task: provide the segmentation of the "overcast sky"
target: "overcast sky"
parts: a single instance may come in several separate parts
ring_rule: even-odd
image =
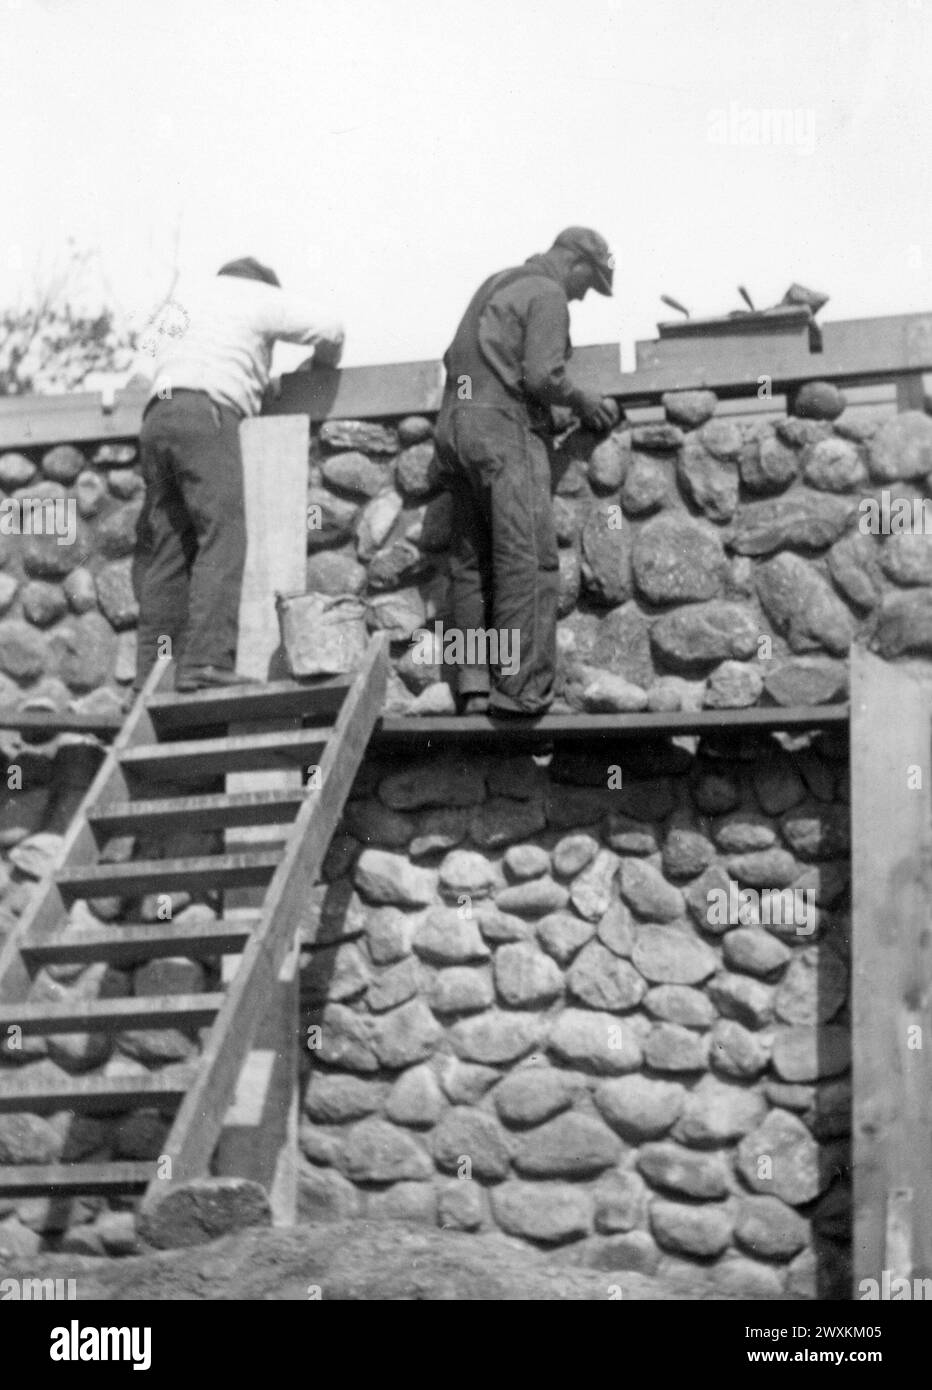
[[[621,342],[630,366],[634,338],[653,337],[664,291],[700,314],[739,307],[738,282],[763,306],[778,301],[793,279],[831,294],[825,319],[932,309],[932,0],[311,0],[0,0],[0,84],[4,116],[4,193],[0,231],[0,297],[7,301],[23,288],[36,261],[54,262],[68,237],[99,251],[113,295],[126,313],[141,315],[167,279],[176,228],[184,274],[212,273],[225,258],[253,253],[347,324],[346,364],[441,356],[469,296],[485,275],[545,248],[566,223],[592,224],[608,238],[617,256],[615,299],[592,296],[573,310],[575,343]]]

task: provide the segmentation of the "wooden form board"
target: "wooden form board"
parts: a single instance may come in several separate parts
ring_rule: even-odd
[[[239,615],[237,673],[265,682],[286,674],[280,650],[275,594],[305,592],[309,421],[306,416],[286,415],[273,419],[250,419],[241,425],[247,540],[247,553]],[[276,1224],[291,1225],[296,1218],[298,1093],[298,945],[295,931],[272,997],[241,1072],[217,1151],[217,1171],[256,1179],[268,1189]],[[235,795],[275,792],[301,794],[302,770],[300,761],[290,767],[228,774],[226,792]],[[227,853],[256,852],[276,846],[289,834],[290,822],[229,829],[225,837]],[[225,893],[225,913],[232,921],[261,907],[265,889],[245,888]],[[285,729],[300,741],[302,736],[291,720],[233,725],[228,735],[259,741]],[[242,958],[238,955],[224,958],[224,978],[232,981]],[[313,746],[301,743],[308,758],[318,761]]]
[[[863,1279],[921,1278],[932,1278],[932,692],[911,673],[854,648],[851,655],[852,987],[854,1225],[853,1232],[854,1298]]]
[[[914,314],[828,322],[823,325],[823,353],[811,355],[802,342],[786,342],[786,335],[712,340],[660,339],[636,343],[637,371],[621,373],[618,344],[582,346],[574,353],[573,372],[585,387],[618,397],[621,403],[654,402],[667,390],[708,387],[723,397],[756,396],[759,375],[771,376],[775,394],[784,383],[827,378],[845,385],[932,373],[932,313]],[[282,378],[282,398],[266,407],[265,416],[303,415],[314,421],[337,418],[372,419],[436,411],[443,383],[441,362],[430,360],[288,374]],[[112,408],[106,408],[100,393],[0,399],[0,450],[137,437],[148,392],[135,389],[116,393]]]

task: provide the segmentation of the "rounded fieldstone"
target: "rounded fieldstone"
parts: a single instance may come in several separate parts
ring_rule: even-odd
[[[814,1027],[801,1025],[777,1029],[775,1034],[772,1057],[773,1069],[779,1077],[788,1082],[809,1082],[846,1072],[850,1063],[851,1045],[850,1029],[837,1025]]]
[[[775,1109],[770,1111],[760,1126],[741,1140],[737,1150],[736,1167],[742,1178],[752,1190],[779,1198],[793,1206],[802,1206],[813,1200],[829,1184],[832,1164],[825,1162],[823,1172],[818,1145],[804,1124],[794,1115],[784,1110]]]
[[[395,430],[389,427],[367,421],[345,420],[327,420],[320,426],[319,439],[321,446],[329,450],[357,450],[372,454],[395,454],[398,449],[398,436]]]
[[[422,987],[421,972],[417,961],[410,956],[380,973],[375,981],[370,984],[366,992],[366,1001],[373,1012],[383,1012],[395,1008],[415,996]],[[343,997],[350,997],[358,991],[365,978],[365,971],[347,987],[352,990]],[[325,977],[321,993],[332,998],[342,996],[334,996],[330,981]]]
[[[116,635],[107,620],[98,612],[90,611],[69,619],[57,626],[50,639],[50,653],[58,675],[72,691],[80,692],[93,690],[109,681],[114,664],[117,645]]]
[[[757,1035],[736,1021],[729,1019],[720,1019],[714,1025],[710,1039],[709,1057],[715,1070],[726,1076],[738,1079],[750,1079],[759,1075],[768,1064],[770,1055],[770,1040],[767,1036]]]
[[[821,805],[808,803],[794,807],[781,819],[781,833],[795,854],[805,860],[832,859],[847,856],[850,848],[850,815],[846,806],[838,805]]]
[[[400,811],[417,810],[427,807],[437,807],[446,809],[473,806],[481,803],[486,797],[485,781],[478,768],[465,759],[451,758],[438,758],[432,761],[422,762],[405,771],[391,774],[380,781],[378,791],[379,799],[391,809]]]
[[[618,874],[618,882],[621,895],[630,908],[640,917],[656,922],[667,922],[682,917],[684,909],[684,899],[680,890],[667,883],[660,872],[652,865],[637,859],[623,859]]]
[[[367,576],[365,567],[359,564],[350,551],[332,551],[324,550],[308,556],[306,563],[306,588],[309,593],[313,592],[336,596],[346,594],[358,595],[366,588]]]
[[[601,503],[592,507],[582,528],[581,541],[581,579],[583,588],[592,602],[612,607],[625,602],[632,597],[631,559],[631,541],[628,527],[622,526],[619,508],[612,504]]]
[[[897,414],[884,421],[869,445],[869,468],[872,479],[882,483],[922,477],[932,471],[932,421],[923,411],[909,410]]]
[[[521,916],[543,916],[558,912],[565,907],[569,899],[568,891],[548,876],[542,877],[502,889],[495,896],[495,904],[501,911]]]
[[[894,534],[886,537],[879,553],[881,570],[895,583],[905,586],[932,584],[932,536],[920,532]]]
[[[713,392],[705,390],[682,390],[662,393],[661,402],[668,420],[674,424],[686,429],[694,429],[704,424],[715,412],[717,405],[717,397]]]
[[[384,1098],[384,1087],[352,1076],[332,1076],[316,1071],[312,1075],[304,1095],[304,1110],[310,1119],[320,1124],[343,1123],[372,1113],[379,1108]]]
[[[507,942],[530,940],[533,935],[533,930],[530,924],[519,917],[501,912],[494,905],[480,901],[475,910],[475,915],[481,933],[486,941],[495,944]]]
[[[600,1074],[619,1074],[636,1070],[642,1062],[642,1050],[635,1033],[630,1024],[609,1013],[568,1008],[562,1011],[552,1029],[548,1041],[549,1050],[561,1061]]]
[[[381,1119],[365,1119],[353,1126],[343,1150],[342,1167],[346,1176],[355,1182],[370,1182],[389,1183],[405,1180],[425,1180],[433,1176],[433,1165],[428,1155],[409,1134]]]
[[[852,492],[861,488],[867,479],[867,470],[855,446],[844,439],[831,438],[820,441],[806,456],[803,466],[803,478],[809,485],[820,490],[833,493]]]
[[[759,670],[745,662],[725,661],[710,674],[704,702],[707,708],[720,709],[734,709],[752,707],[759,700],[763,687],[763,678]]]
[[[541,803],[502,797],[492,797],[484,804],[475,808],[470,814],[468,826],[469,835],[474,844],[484,849],[494,849],[519,841],[544,829],[546,822]]]
[[[569,1108],[580,1090],[580,1083],[569,1074],[553,1068],[534,1065],[522,1067],[506,1076],[496,1087],[493,1093],[493,1101],[500,1116],[506,1123],[517,1126],[535,1125]]]
[[[657,460],[634,454],[625,477],[620,496],[622,508],[627,515],[638,517],[654,512],[666,502],[669,491],[669,474]]]
[[[400,444],[405,448],[431,438],[433,434],[433,425],[427,417],[418,415],[404,416],[397,424],[397,434]]]
[[[0,626],[0,670],[18,681],[30,681],[39,677],[45,669],[47,658],[45,639],[31,626],[19,619],[9,619]]]
[[[731,549],[741,555],[764,556],[787,547],[808,550],[823,549],[837,540],[847,528],[854,515],[855,505],[853,500],[813,491],[796,489],[788,496],[747,504],[741,508],[728,544]]]
[[[709,1257],[720,1254],[730,1243],[734,1221],[725,1206],[715,1205],[689,1206],[655,1198],[650,1204],[649,1217],[651,1230],[659,1245],[670,1251],[692,1256]]]
[[[408,907],[421,906],[429,903],[434,899],[435,879],[431,871],[410,864],[404,856],[380,850],[367,848],[363,850],[356,863],[353,880],[356,887],[366,898],[378,904],[395,904]]]
[[[647,1065],[660,1072],[682,1073],[704,1070],[708,1062],[708,1039],[679,1025],[664,1022],[653,1025],[644,1044],[644,1057]]]
[[[654,854],[659,848],[657,832],[652,824],[616,812],[611,812],[603,825],[603,836],[610,847],[623,854],[640,856]]]
[[[516,1169],[522,1176],[583,1178],[594,1175],[617,1163],[621,1152],[619,1141],[601,1121],[571,1111],[563,1114],[523,1134],[516,1142],[513,1161]]]
[[[412,938],[413,949],[424,959],[440,965],[461,964],[470,961],[482,961],[489,957],[490,951],[480,932],[477,920],[471,915],[464,915],[460,908],[431,908],[422,915]]]
[[[832,383],[821,381],[810,381],[800,386],[794,394],[792,402],[792,414],[801,418],[833,421],[844,411],[847,402],[844,393]]]
[[[680,880],[694,878],[705,870],[715,857],[715,848],[708,838],[697,829],[688,818],[679,815],[674,817],[668,826],[662,854],[663,870],[668,877]]]
[[[639,530],[632,557],[634,577],[640,593],[652,603],[690,602],[711,599],[720,592],[723,580],[724,557],[718,537],[703,526],[686,518],[661,516],[647,522]]]
[[[25,584],[20,591],[20,595],[24,616],[36,626],[45,628],[58,621],[67,610],[68,605],[64,592],[59,585],[37,580],[33,580]]]
[[[742,1197],[737,1207],[735,1227],[735,1237],[739,1244],[756,1256],[780,1261],[789,1260],[806,1245],[809,1238],[809,1224],[792,1207],[773,1196]]]
[[[441,1065],[440,1080],[445,1095],[452,1103],[462,1105],[475,1105],[500,1078],[500,1073],[493,1068],[488,1066],[464,1062],[455,1057],[446,1057]]]
[[[24,455],[16,452],[0,453],[0,486],[7,492],[12,492],[29,484],[33,479],[38,471],[36,465]]]
[[[207,1177],[180,1184],[165,1184],[168,1190],[153,1210],[141,1215],[139,1225],[141,1237],[150,1245],[160,1249],[205,1244],[224,1235],[253,1226],[269,1226],[272,1222],[272,1213],[267,1193],[259,1183],[236,1177]]]
[[[598,841],[588,834],[581,833],[564,836],[554,848],[551,856],[554,871],[564,877],[570,877],[580,872],[594,857],[599,848]]]
[[[530,1052],[539,1041],[540,1027],[537,1018],[526,1014],[491,1010],[483,1014],[457,1022],[449,1031],[449,1037],[454,1050],[462,1060],[476,1062],[486,1065],[502,1065],[513,1062]]]
[[[422,1061],[432,1054],[442,1034],[442,1030],[424,1001],[420,999],[413,999],[378,1019],[371,1043],[372,1051],[384,1067],[398,1069]]]
[[[482,1223],[483,1215],[481,1187],[468,1179],[444,1184],[438,1194],[438,1225],[443,1229],[470,1231],[478,1230]]]
[[[390,481],[391,475],[383,464],[374,462],[356,450],[330,456],[321,464],[321,473],[326,483],[351,495],[372,498]]]
[[[446,895],[455,896],[462,893],[474,896],[484,896],[490,889],[495,881],[495,872],[493,867],[484,855],[474,851],[455,849],[446,855],[440,866],[439,873],[440,890]]]
[[[550,1244],[558,1244],[588,1234],[592,1224],[592,1199],[588,1190],[575,1184],[510,1182],[494,1190],[491,1197],[493,1213],[499,1226],[508,1234]]]
[[[583,948],[568,971],[566,981],[570,994],[576,999],[592,1008],[619,1012],[634,1009],[644,996],[647,987],[642,977],[634,967],[597,941],[593,941]]]
[[[119,631],[137,624],[139,609],[134,590],[131,559],[127,558],[104,565],[96,574],[96,591],[99,607],[114,629]]]
[[[718,1146],[739,1138],[760,1123],[767,1110],[766,1102],[759,1093],[744,1087],[725,1084],[707,1074],[688,1095],[682,1112],[673,1131],[673,1137],[682,1143],[699,1147]]]
[[[623,1138],[632,1143],[660,1137],[668,1132],[681,1114],[687,1093],[682,1086],[674,1082],[650,1079],[640,1075],[630,1075],[607,1081],[599,1085],[594,1094],[595,1103],[606,1120]]]
[[[658,618],[651,627],[651,646],[658,657],[681,670],[689,672],[730,659],[746,660],[757,653],[762,624],[751,608],[743,604],[722,600],[677,609]]]
[[[711,1026],[716,1016],[714,1008],[707,996],[700,990],[681,985],[660,985],[650,989],[644,999],[644,1008],[650,1016],[660,1021],[674,1023],[688,1028],[705,1029]]]
[[[647,1189],[643,1181],[635,1171],[607,1173],[592,1191],[595,1204],[595,1226],[597,1231],[606,1234],[631,1231],[643,1224],[646,1213]]]
[[[798,466],[796,454],[768,432],[750,441],[743,447],[739,459],[740,479],[748,491],[761,495],[776,494],[787,488],[797,476]]]
[[[73,612],[81,614],[97,607],[97,592],[94,577],[90,571],[83,567],[78,567],[69,574],[63,582],[62,589]]]
[[[464,1171],[464,1160],[468,1160],[468,1173],[472,1176],[500,1182],[507,1176],[509,1167],[508,1137],[491,1114],[462,1106],[454,1106],[443,1115],[432,1135],[432,1149],[437,1166],[447,1172]]]
[[[799,867],[792,855],[784,849],[771,847],[729,857],[727,864],[728,872],[739,882],[761,888],[783,888],[792,883],[799,873]]]
[[[713,1200],[726,1196],[729,1190],[728,1171],[721,1155],[696,1153],[675,1143],[663,1142],[642,1144],[637,1157],[637,1168],[654,1187],[703,1200]]]
[[[617,901],[610,905],[607,911],[599,921],[597,929],[597,937],[615,956],[630,957],[634,941],[634,932],[630,914],[624,903]]]
[[[667,423],[655,423],[635,427],[631,433],[632,443],[635,448],[665,453],[680,448],[683,442],[682,431],[674,425]]]
[[[765,611],[778,632],[785,635],[793,651],[797,652],[817,649],[823,647],[833,655],[844,655],[849,649],[854,633],[854,621],[848,609],[814,567],[798,556],[784,552],[758,567],[756,578],[757,591]]]
[[[836,1015],[848,996],[848,969],[844,962],[832,951],[813,947],[795,955],[777,993],[775,1005],[776,1016],[786,1023],[797,1025],[814,1025],[826,1022]]]
[[[789,949],[769,933],[756,927],[741,928],[727,932],[723,941],[723,954],[726,965],[736,970],[764,978],[774,974],[785,966],[791,954]]]
[[[848,685],[846,665],[842,662],[816,657],[797,657],[783,660],[765,677],[764,685],[768,695],[778,704],[786,707],[815,705],[834,702],[845,697]]]
[[[70,445],[59,445],[48,451],[42,458],[42,471],[46,477],[56,482],[66,485],[73,483],[85,466],[84,456],[78,449]]]
[[[513,879],[521,881],[540,877],[547,872],[550,866],[550,856],[541,846],[530,844],[510,846],[502,857],[506,870]]]
[[[97,473],[87,469],[79,475],[75,484],[75,490],[78,512],[82,518],[87,519],[97,515],[107,496],[107,489],[105,480]]]
[[[108,488],[112,495],[122,500],[131,500],[145,491],[145,483],[140,474],[133,469],[115,469],[109,472],[107,476]]]
[[[678,461],[677,476],[684,495],[713,522],[724,523],[731,519],[738,505],[739,477],[735,464],[721,462],[697,441],[686,441]]]
[[[518,1008],[542,1007],[550,1003],[563,992],[563,980],[561,972],[553,959],[528,942],[501,945],[495,953],[494,961],[495,983],[500,999],[507,1005]]]
[[[357,504],[336,496],[324,487],[310,487],[307,494],[307,523],[306,550],[310,552],[347,541],[351,538],[359,509]]]
[[[690,985],[700,983],[714,973],[719,962],[714,951],[692,932],[682,927],[651,924],[637,929],[632,959],[640,974],[652,984],[671,984]]]
[[[596,490],[613,491],[620,487],[630,461],[630,433],[626,430],[611,434],[597,445],[590,456],[587,469],[589,481]]]
[[[609,849],[600,848],[591,862],[573,880],[570,886],[570,899],[575,910],[585,919],[593,922],[601,920],[613,901],[617,901],[616,878],[620,862],[619,858]]]
[[[493,1002],[494,994],[491,977],[488,971],[478,970],[468,966],[455,966],[438,972],[434,979],[428,995],[430,1006],[434,1012],[441,1015],[474,1012],[486,1008]]]
[[[594,924],[566,912],[559,912],[546,915],[537,925],[537,937],[543,949],[561,965],[567,965],[576,953],[594,934]]]

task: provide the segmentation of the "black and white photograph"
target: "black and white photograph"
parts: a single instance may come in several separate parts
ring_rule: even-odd
[[[731,1365],[896,1363],[919,1324],[878,1305],[932,1297],[932,0],[136,0],[0,0],[5,192],[0,228],[0,1303],[25,1366],[112,1362],[166,1376],[180,1366],[188,1303],[604,1302],[612,1338],[646,1332],[685,1370],[711,1337]],[[335,1327],[319,1307],[279,1315],[319,1342]]]

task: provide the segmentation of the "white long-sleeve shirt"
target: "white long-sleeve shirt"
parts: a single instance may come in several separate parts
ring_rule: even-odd
[[[269,380],[272,351],[276,339],[313,347],[325,347],[327,364],[337,366],[342,349],[343,329],[339,323],[319,324],[314,310],[302,300],[264,282],[221,274],[190,288],[180,290],[143,335],[142,348],[155,358],[150,398],[181,389],[204,391],[220,405],[232,406],[245,416],[258,415]]]

